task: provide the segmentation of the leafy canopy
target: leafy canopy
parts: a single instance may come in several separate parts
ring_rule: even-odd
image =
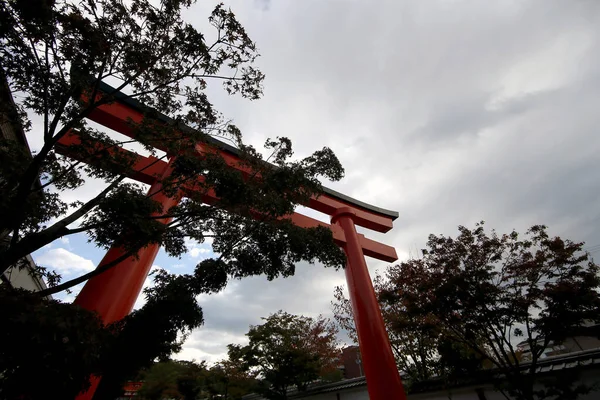
[[[207,367],[204,361],[198,364],[194,362],[168,360],[153,364],[151,367],[143,371],[138,378],[144,382],[138,393],[139,397],[149,400],[160,400],[166,398],[188,400],[195,400],[202,392],[205,386]]]
[[[207,372],[205,384],[206,384],[206,391],[210,399],[227,398],[225,399],[241,400],[243,396],[254,392],[256,387],[256,373],[253,371],[245,370],[234,360],[228,358],[220,361],[210,368]]]
[[[221,82],[226,92],[254,100],[262,95],[263,74],[253,66],[259,52],[232,11],[219,4],[208,17],[210,31],[200,31],[184,17],[194,2],[189,0],[106,0],[94,1],[38,0],[34,1],[8,0],[0,2],[0,74],[17,101],[10,113],[4,112],[44,143],[32,157],[24,156],[23,148],[8,139],[0,142],[0,191],[0,236],[11,239],[0,245],[0,272],[17,264],[24,256],[61,237],[84,231],[96,245],[107,248],[116,243],[132,254],[151,243],[158,243],[173,257],[186,252],[185,238],[201,242],[213,237],[213,248],[221,256],[198,268],[214,267],[215,272],[202,274],[208,288],[222,287],[227,276],[238,277],[265,273],[269,279],[293,274],[295,261],[320,261],[329,266],[343,266],[343,255],[334,244],[330,232],[325,228],[299,229],[284,218],[298,204],[321,192],[320,178],[340,180],[344,171],[332,151],[326,147],[305,158],[293,160],[292,142],[284,137],[266,141],[265,147],[272,154],[265,160],[259,151],[243,143],[241,132],[215,109],[206,95],[208,86]],[[144,186],[124,179],[135,170],[132,156],[114,154],[117,147],[132,141],[95,129],[85,119],[99,107],[114,102],[118,91],[147,105],[143,120],[126,127],[138,143],[159,160],[176,155],[171,176],[162,180],[161,194],[174,195],[184,186],[195,182],[197,189],[176,206],[164,210],[155,200],[157,192],[146,195]],[[209,149],[215,137],[229,142],[239,149],[243,166],[255,171],[250,177],[228,167],[218,152],[197,152],[196,143]],[[91,200],[67,202],[68,193],[84,185],[91,177],[105,184]],[[77,131],[83,143],[69,148],[73,159],[59,154],[57,142],[71,131]],[[42,293],[47,294],[68,288],[102,271],[95,271]],[[204,195],[213,189],[220,200],[214,204],[203,204]],[[100,82],[109,82],[116,90],[101,91]],[[159,112],[169,116],[167,123],[157,118]],[[199,175],[206,177],[203,183],[196,182]],[[172,218],[167,225],[162,217]],[[268,159],[275,167],[264,164]]]
[[[139,373],[135,380],[144,382],[138,394],[141,398],[150,400],[155,399],[159,400],[165,398],[187,400],[194,400],[200,398],[211,400],[216,399],[242,400],[242,396],[252,393],[255,381],[252,373],[244,372],[230,360],[224,359],[210,367],[203,361],[199,363],[192,361],[183,361],[167,360],[155,363]]]
[[[440,356],[440,348],[443,344],[443,337],[439,328],[429,316],[410,315],[400,302],[390,301],[382,302],[382,295],[393,288],[393,284],[385,275],[376,275],[373,280],[373,285],[380,307],[390,342],[391,347],[398,369],[404,373],[408,379],[403,380],[405,385],[410,385],[439,375],[451,373],[451,366],[445,367]],[[346,297],[343,287],[337,286],[334,290],[334,300],[331,304],[335,320],[340,328],[348,333],[349,337],[354,343],[358,344],[358,336],[354,321],[354,316],[350,299]],[[463,361],[463,358],[454,353],[450,360],[453,366]]]
[[[499,387],[518,399],[552,398],[560,388],[559,398],[576,398],[574,391],[581,390],[561,381],[559,389],[554,383],[544,388],[533,387],[538,375],[538,363],[547,346],[561,343],[581,330],[583,325],[600,323],[600,285],[599,268],[583,249],[583,244],[550,236],[545,226],[537,225],[530,228],[524,236],[515,232],[500,235],[493,231],[486,233],[482,222],[472,230],[460,225],[458,237],[430,235],[422,259],[414,259],[388,268],[386,274],[390,286],[379,295],[384,307],[393,306],[401,307],[407,318],[428,322],[422,326],[434,325],[449,343],[474,353],[506,376],[508,384]],[[516,344],[522,340],[531,348],[531,359],[521,361],[521,354]]]
[[[229,345],[229,358],[242,364],[242,368],[256,371],[261,379],[256,390],[269,400],[287,399],[287,390],[295,386],[300,390],[305,389],[309,383],[335,370],[339,361],[339,351],[336,337],[337,329],[331,321],[322,317],[314,318],[299,316],[280,311],[262,320],[266,321],[262,325],[252,326],[247,334],[250,343],[245,346]]]
[[[164,360],[180,348],[184,336],[202,323],[203,315],[195,296],[221,290],[228,279],[263,274],[269,279],[293,274],[296,261],[320,261],[329,266],[343,266],[343,255],[334,243],[329,229],[300,229],[285,218],[296,206],[321,192],[320,178],[340,180],[344,170],[331,150],[325,147],[304,158],[294,160],[291,140],[281,137],[264,143],[270,157],[243,143],[241,132],[215,109],[206,94],[209,86],[221,83],[228,93],[256,101],[262,94],[263,74],[253,66],[259,52],[232,11],[220,4],[208,16],[208,30],[200,31],[186,19],[193,0],[102,0],[98,1],[34,0],[4,0],[0,2],[0,76],[2,92],[1,122],[25,129],[40,147],[31,155],[22,142],[13,138],[0,139],[0,272],[19,265],[23,257],[61,237],[85,232],[90,240],[104,249],[116,244],[127,250],[126,258],[148,244],[160,244],[171,256],[181,256],[186,250],[185,239],[202,242],[211,237],[217,257],[202,261],[191,274],[175,276],[162,271],[155,275],[156,286],[146,291],[147,305],[112,326],[104,328],[93,314],[41,297],[68,288],[111,267],[112,263],[24,300],[18,295],[2,297],[15,322],[5,332],[7,344],[39,332],[39,344],[49,340],[54,355],[43,363],[8,352],[2,356],[2,373],[8,388],[49,388],[51,384],[32,387],[23,381],[39,374],[24,371],[44,370],[44,376],[65,385],[57,390],[60,399],[84,389],[90,372],[104,375],[98,396],[115,397],[122,382],[157,359]],[[133,157],[113,150],[134,140],[95,129],[86,119],[101,106],[113,103],[120,92],[146,105],[143,119],[124,127],[137,143],[158,160],[171,159],[174,172],[160,181],[161,190],[147,194],[146,187],[125,179],[136,172]],[[196,144],[210,151],[216,137],[238,148],[243,167],[254,172],[249,176],[229,168],[218,152],[197,152]],[[192,182],[196,186],[178,205],[165,210],[154,199],[161,195],[173,196]],[[70,158],[60,154],[58,142],[72,131],[78,133],[82,144],[70,147]],[[91,181],[100,185],[91,198],[68,202],[76,190]],[[67,329],[87,334],[77,341],[57,342]],[[203,201],[207,192],[214,191],[220,200],[207,205]],[[108,82],[114,90],[101,85]]]

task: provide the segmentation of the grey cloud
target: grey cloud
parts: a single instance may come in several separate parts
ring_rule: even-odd
[[[243,342],[250,325],[260,324],[262,318],[281,309],[294,314],[301,314],[314,317],[320,314],[331,316],[330,306],[334,286],[344,283],[344,272],[326,269],[320,265],[311,265],[301,262],[297,267],[295,276],[284,279],[280,278],[270,282],[261,276],[231,281],[224,292],[214,295],[203,295],[199,297],[199,303],[203,308],[205,319],[205,325],[191,335],[191,339],[186,342],[186,348],[198,349],[205,353],[221,357],[225,354],[227,344]]]
[[[258,8],[262,10],[262,11],[266,11],[270,9],[271,5],[271,0],[254,0],[254,1]]]
[[[266,137],[287,136],[293,140],[298,157],[325,145],[332,147],[348,171],[343,181],[327,185],[365,201],[400,212],[394,230],[384,235],[366,231],[367,236],[394,245],[403,258],[423,247],[429,233],[455,234],[457,224],[471,225],[482,219],[498,231],[523,230],[535,223],[549,224],[551,233],[594,244],[600,244],[600,208],[598,110],[600,95],[600,7],[597,1],[553,1],[539,0],[512,2],[455,1],[395,1],[363,2],[338,0],[333,2],[311,1],[272,1],[267,12],[257,2],[233,1],[231,5],[262,52],[259,64],[266,74],[265,97],[256,103],[225,96],[219,92],[210,93],[217,107],[238,124],[251,144],[261,145]],[[192,336],[190,345],[209,353],[232,338],[242,338],[249,325],[259,323],[259,318],[279,309],[310,315],[328,313],[333,286],[343,283],[343,273],[317,267],[299,266],[296,277],[268,282],[259,277],[232,283],[224,294],[200,299],[206,314],[206,326]],[[202,331],[228,333],[227,340],[202,335]],[[385,263],[370,260],[371,273],[384,267]]]

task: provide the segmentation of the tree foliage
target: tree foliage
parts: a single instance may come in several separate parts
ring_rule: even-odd
[[[262,320],[266,321],[262,325],[252,326],[247,334],[250,343],[245,346],[229,345],[229,355],[231,360],[239,361],[244,369],[252,369],[258,373],[260,379],[256,391],[268,399],[277,400],[287,398],[287,389],[295,387],[303,391],[309,383],[334,370],[339,362],[339,351],[336,338],[337,329],[331,321],[322,317],[314,318],[293,315],[280,311]]]
[[[237,362],[228,358],[220,361],[213,366],[207,371],[205,383],[206,387],[205,390],[210,400],[220,398],[236,400],[241,400],[242,396],[254,392],[256,385],[256,373],[245,369]]]
[[[147,305],[110,327],[101,327],[93,316],[69,306],[43,300],[42,296],[63,290],[107,269],[120,260],[38,294],[39,300],[28,300],[21,306],[6,302],[19,311],[28,303],[32,318],[13,316],[22,324],[9,324],[5,335],[23,340],[51,323],[57,324],[47,332],[61,332],[73,325],[90,334],[76,343],[83,348],[55,342],[54,353],[42,365],[25,357],[18,361],[19,370],[6,364],[4,379],[15,379],[15,388],[23,384],[21,371],[52,371],[43,375],[64,383],[65,391],[80,390],[88,373],[101,373],[104,377],[98,391],[98,397],[114,397],[125,380],[157,359],[165,360],[180,347],[185,334],[202,323],[202,311],[195,299],[198,294],[221,291],[228,279],[263,274],[269,279],[292,275],[298,260],[320,261],[327,266],[343,266],[344,257],[326,228],[305,229],[296,227],[286,217],[296,205],[321,192],[320,178],[339,180],[343,175],[343,169],[332,151],[326,147],[305,158],[294,159],[290,140],[282,137],[265,142],[268,158],[243,142],[241,132],[214,108],[207,96],[207,88],[220,82],[228,93],[254,100],[262,95],[263,74],[253,65],[259,53],[233,12],[219,3],[208,16],[209,29],[201,32],[186,19],[193,0],[46,1],[0,0],[0,76],[17,102],[2,102],[1,114],[12,124],[25,127],[41,146],[30,156],[21,143],[2,139],[0,149],[0,273],[19,264],[23,257],[59,238],[82,232],[99,247],[121,246],[129,256],[150,244],[160,244],[170,256],[181,256],[186,250],[186,238],[202,243],[210,237],[217,257],[200,262],[193,273],[177,276],[161,271],[155,276],[156,286],[147,291]],[[114,103],[122,93],[144,104],[142,121],[129,121],[127,129],[133,141],[94,128],[86,119],[99,107]],[[133,157],[115,152],[118,147],[134,141],[159,160],[168,158],[174,171],[161,179],[159,191],[147,194],[145,186],[124,179],[136,172]],[[247,174],[231,168],[215,149],[215,137],[229,142],[238,149],[241,169],[252,172]],[[68,203],[65,199],[91,179],[104,184],[92,198]],[[194,189],[176,206],[165,209],[155,200],[158,195],[176,196],[193,183]],[[71,132],[77,132],[82,144],[69,147],[70,158],[60,154],[58,142]],[[35,326],[38,310],[56,309]],[[219,200],[210,204],[203,203],[206,193],[215,193]],[[83,357],[77,362],[64,363],[76,354]],[[93,340],[102,341],[102,346],[90,347]],[[115,89],[107,89],[102,83],[110,83]],[[2,362],[12,358],[8,352]]]
[[[187,276],[170,274],[163,270],[159,270],[154,277],[155,286],[145,290],[146,302],[142,308],[133,312],[110,327],[118,333],[112,337],[102,357],[103,372],[102,379],[95,396],[99,399],[118,397],[122,390],[123,383],[128,379],[134,376],[139,370],[150,367],[155,360],[168,360],[172,354],[179,352],[188,334],[203,323],[203,315],[202,310],[196,300],[198,292],[190,289],[187,284]]]
[[[143,383],[137,394],[140,398],[148,400],[161,400],[164,398],[181,399],[183,396],[178,392],[177,382],[180,375],[183,375],[185,366],[175,361],[167,361],[156,363],[139,375]]]
[[[137,395],[142,399],[147,400],[159,400],[167,398],[171,399],[194,400],[202,393],[205,386],[207,367],[205,362],[199,363],[184,361],[169,360],[156,363],[142,372],[138,378],[144,382]]]
[[[559,344],[579,330],[583,324],[600,322],[600,281],[598,267],[583,250],[583,244],[549,236],[546,226],[535,225],[522,236],[515,232],[500,235],[493,231],[487,234],[481,222],[473,230],[460,226],[458,238],[430,235],[422,257],[389,267],[386,273],[390,285],[380,296],[383,305],[399,305],[408,318],[419,318],[438,327],[449,342],[475,353],[504,376],[505,386],[499,386],[517,399],[530,400],[537,398],[574,398],[572,394],[582,388],[572,388],[573,381],[542,387],[533,385],[540,378],[537,369],[544,350],[551,344]],[[523,361],[515,342],[523,340],[531,347],[531,360]]]
[[[344,258],[326,228],[299,229],[283,218],[322,189],[318,178],[340,179],[344,171],[330,148],[324,148],[307,157],[292,161],[292,143],[285,137],[265,142],[274,166],[267,166],[260,152],[242,142],[241,132],[213,107],[206,94],[207,87],[221,81],[226,91],[252,100],[261,97],[263,74],[253,66],[258,54],[254,44],[232,11],[218,4],[207,18],[212,31],[202,32],[184,18],[192,0],[48,1],[1,0],[0,4],[0,71],[17,99],[14,115],[44,143],[32,158],[23,157],[21,148],[6,140],[0,144],[0,191],[0,235],[12,238],[0,247],[0,273],[12,266],[28,254],[61,237],[85,231],[94,243],[106,248],[115,243],[132,253],[151,243],[158,243],[173,257],[186,252],[185,237],[201,242],[211,236],[218,259],[212,261],[217,270],[208,286],[223,285],[223,275],[237,277],[264,273],[270,278],[294,273],[294,262],[303,259],[341,267]],[[128,127],[137,142],[159,159],[176,155],[171,176],[163,178],[161,193],[174,196],[183,186],[193,183],[197,189],[176,206],[165,210],[154,200],[159,193],[146,194],[143,186],[124,180],[134,170],[133,157],[116,155],[111,151],[126,142],[92,127],[85,119],[100,106],[114,102],[119,91],[147,105],[143,120]],[[197,152],[195,143],[210,149],[216,137],[229,141],[239,149],[242,166],[255,171],[250,177],[229,167],[219,154],[211,151]],[[82,186],[91,177],[104,182],[104,188],[86,202],[65,202],[65,194]],[[57,153],[57,142],[71,131],[78,131],[83,144],[70,147],[72,159]],[[221,199],[215,204],[202,204],[204,195],[212,190]],[[102,92],[100,82],[110,82],[116,89]],[[157,111],[169,116],[167,123],[157,118]],[[206,177],[203,183],[196,181],[199,175]],[[64,285],[43,294],[69,287]],[[158,145],[167,155],[156,152]],[[161,217],[172,218],[167,225]],[[32,118],[43,122],[31,125]]]
[[[81,391],[89,387],[89,375],[102,372],[102,357],[113,332],[104,328],[99,318],[90,311],[37,296],[32,296],[30,292],[20,289],[10,290],[5,287],[0,287],[0,307],[2,308],[3,324],[0,335],[3,344],[0,348],[0,399],[7,400],[17,399],[32,400],[46,398],[73,398]]]
[[[411,382],[425,380],[439,373],[438,356],[436,349],[439,337],[439,331],[434,324],[430,324],[426,319],[419,316],[408,315],[402,304],[395,302],[382,302],[381,295],[392,288],[392,283],[381,275],[376,275],[373,280],[373,284],[381,309],[393,352],[398,368],[409,376]],[[358,344],[358,337],[354,322],[351,302],[345,295],[343,287],[337,286],[334,291],[334,300],[332,306],[335,320],[342,329],[346,331],[351,339]]]
[[[393,272],[395,267],[391,266],[381,275],[376,275],[373,280],[373,285],[381,310],[395,360],[399,370],[403,372],[408,378],[404,383],[409,385],[438,376],[444,376],[450,380],[455,377],[474,372],[482,367],[482,359],[475,353],[450,339],[434,318],[430,315],[422,315],[410,313],[402,302],[390,300],[386,295],[395,289]],[[335,320],[341,329],[347,332],[351,340],[358,344],[358,339],[351,302],[345,295],[343,287],[337,286],[334,290],[334,300],[331,304]]]
[[[200,398],[211,400],[216,399],[241,400],[242,396],[252,392],[255,382],[253,374],[242,370],[230,360],[224,359],[210,367],[204,362],[166,360],[156,363],[145,369],[137,376],[136,380],[140,380],[144,383],[138,393],[139,399],[148,400],[174,399],[187,400],[193,400]]]
[[[73,305],[39,297],[31,292],[3,287],[0,291],[0,306],[4,311],[6,321],[1,338],[14,345],[4,346],[0,354],[0,398],[5,399],[71,398],[89,386],[89,378],[91,374],[103,376],[94,398],[116,398],[122,393],[123,383],[137,374],[139,370],[150,367],[157,360],[168,360],[171,355],[181,350],[181,345],[191,330],[200,326],[203,321],[202,311],[196,300],[197,292],[187,289],[185,277],[162,272],[155,278],[155,286],[146,291],[146,304],[122,320],[105,327],[96,314]],[[39,375],[36,381],[45,386],[31,385],[31,377]],[[186,390],[182,381],[181,393]]]

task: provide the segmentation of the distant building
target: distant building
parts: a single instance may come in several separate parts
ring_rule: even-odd
[[[342,349],[342,359],[344,378],[347,379],[351,379],[364,376],[360,351],[358,346],[350,346]]]
[[[588,323],[580,328],[578,332],[561,343],[555,343],[551,340],[541,355],[540,359],[559,355],[600,348],[600,325],[591,323]],[[532,357],[530,345],[527,340],[521,342],[516,346],[521,355],[521,361],[530,361]],[[537,342],[543,345],[543,339],[538,339]]]
[[[29,147],[23,130],[18,121],[12,96],[6,80],[3,75],[0,78],[0,139],[14,140],[24,147],[30,155]],[[0,275],[0,281],[4,284],[9,284],[14,287],[26,289],[34,291],[38,291],[46,288],[46,284],[36,272],[36,265],[31,257],[27,255],[21,268],[15,267],[11,268]],[[0,245],[8,240],[9,232],[0,232]]]
[[[451,383],[441,377],[431,379],[410,385],[408,396],[409,400],[479,400],[506,400],[506,397],[495,389],[491,381],[493,370],[483,370],[476,376],[468,376]],[[539,361],[536,373],[538,373],[541,379],[549,379],[556,380],[561,379],[561,375],[575,371],[579,372],[578,384],[598,387],[600,372],[600,349],[595,349],[556,356],[549,356]],[[332,383],[310,385],[304,392],[293,389],[288,392],[288,399],[325,400],[369,400],[365,376]],[[600,398],[600,393],[596,391],[579,397],[578,400],[596,400]],[[254,394],[243,396],[243,400],[263,400],[261,396]],[[524,371],[529,366],[525,362],[522,366]]]
[[[9,269],[2,274],[0,278],[4,284],[9,284],[15,288],[21,288],[33,291],[40,291],[46,289],[47,287],[43,279],[36,274],[36,266],[31,256],[27,256],[23,268],[15,267]]]

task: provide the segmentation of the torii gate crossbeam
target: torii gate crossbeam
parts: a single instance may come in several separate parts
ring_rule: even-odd
[[[298,213],[289,216],[293,223],[301,227],[327,226],[332,230],[335,242],[344,249],[347,259],[345,271],[357,331],[370,400],[406,400],[405,395],[365,260],[365,255],[388,262],[396,261],[397,257],[394,248],[367,238],[356,232],[355,224],[381,233],[391,230],[398,213],[367,204],[326,188],[323,195],[312,198],[306,206],[331,216],[331,225]],[[127,259],[89,280],[76,298],[75,303],[84,308],[97,311],[104,323],[112,323],[130,314],[160,247],[155,244],[141,249],[136,256]],[[133,138],[131,123],[140,123],[150,109],[121,93],[116,93],[114,102],[97,107],[87,118],[104,126]],[[175,197],[169,197],[160,192],[161,180],[169,176],[176,155],[172,156],[168,163],[154,158],[128,153],[135,158],[134,167],[129,177],[149,185],[154,200],[160,203],[165,211],[179,202],[192,187],[183,187]],[[213,138],[208,145],[209,149],[196,145],[198,151],[217,151],[230,166],[246,173],[239,163],[238,150]],[[69,150],[70,146],[80,143],[80,138],[74,131],[60,140],[57,152],[67,156],[74,156]],[[124,254],[122,249],[113,246],[106,254],[99,266],[109,263]],[[94,378],[90,389],[79,396],[78,400],[91,399],[100,379]],[[210,191],[202,200],[209,204],[217,203],[218,198]],[[169,118],[152,110],[152,115],[158,115],[157,122],[172,123]],[[103,83],[99,87],[103,93],[115,93],[115,89]],[[128,152],[120,148],[111,148],[111,152]],[[94,162],[93,158],[84,161],[90,163]],[[187,126],[180,129],[192,129]]]

